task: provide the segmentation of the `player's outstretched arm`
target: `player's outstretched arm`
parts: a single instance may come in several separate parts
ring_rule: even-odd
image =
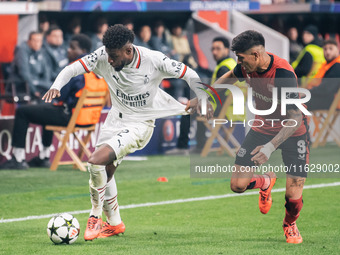
[[[62,88],[63,87],[74,77],[79,75],[82,74],[86,73],[85,69],[79,61],[77,61],[65,67],[58,75],[56,79],[50,89],[45,94],[42,98],[46,103],[50,103],[51,102],[53,98],[60,97],[60,92]]]
[[[258,166],[264,163],[268,160],[270,156],[276,149],[282,143],[287,140],[290,136],[294,134],[295,132],[300,126],[302,122],[302,112],[298,109],[290,109],[288,110],[287,111],[287,116],[289,120],[286,123],[285,127],[283,127],[280,131],[271,141],[266,144],[261,146],[257,146],[251,153],[251,155],[254,155],[251,160],[255,162]]]

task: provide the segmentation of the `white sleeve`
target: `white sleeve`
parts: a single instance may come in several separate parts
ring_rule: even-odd
[[[157,59],[156,64],[158,68],[165,76],[165,78],[176,78],[183,79],[187,82],[191,89],[195,92],[196,96],[200,99],[207,98],[207,94],[203,91],[204,87],[202,84],[200,79],[197,73],[189,67],[182,63],[175,60],[169,58],[165,55],[159,52],[153,52],[158,56],[154,59]]]
[[[71,79],[72,78],[81,74],[83,74],[86,72],[84,68],[80,62],[78,61],[75,62],[65,67],[58,75],[56,79],[50,89],[56,89],[60,91]]]
[[[85,56],[64,68],[59,74],[51,87],[51,89],[56,89],[60,91],[62,87],[66,85],[70,80],[72,78],[79,75],[83,74],[87,72],[88,73],[95,70],[99,61],[106,61],[107,57],[106,55],[105,46],[102,46],[95,51]]]
[[[204,89],[203,83],[201,81],[197,73],[189,67],[187,67],[186,71],[182,78],[183,79],[185,80],[190,87],[195,93],[198,98],[199,99],[203,99],[208,97],[207,93],[205,93],[203,89]]]

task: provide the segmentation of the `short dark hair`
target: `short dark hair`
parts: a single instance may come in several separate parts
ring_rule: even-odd
[[[255,46],[259,46],[260,45],[265,46],[265,40],[262,34],[256,31],[252,30],[248,30],[241,33],[235,37],[232,41],[232,43],[231,50],[237,52],[244,52],[251,48]]]
[[[103,44],[106,48],[111,49],[120,49],[127,43],[133,43],[135,35],[134,35],[133,31],[130,30],[123,25],[121,24],[117,24],[113,26],[110,26],[103,36]]]
[[[76,34],[71,37],[70,41],[77,41],[79,45],[79,47],[87,53],[89,53],[91,50],[92,44],[91,40],[87,35],[83,34]]]
[[[215,37],[213,40],[213,42],[219,41],[222,42],[225,48],[229,48],[230,46],[229,40],[227,38],[223,37]]]
[[[37,31],[33,31],[29,33],[28,41],[29,40],[31,40],[32,36],[38,34],[42,35],[42,33]]]
[[[61,30],[61,28],[59,26],[55,25],[51,25],[47,31],[46,34],[46,36],[50,35],[53,31],[57,30]]]
[[[326,40],[323,42],[323,46],[330,44],[332,44],[336,46],[337,48],[338,46],[338,44],[336,40],[334,39],[329,39],[327,40]]]

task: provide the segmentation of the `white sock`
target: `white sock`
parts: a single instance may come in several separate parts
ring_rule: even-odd
[[[118,202],[117,197],[117,188],[114,176],[113,176],[111,180],[107,183],[105,195],[104,207],[103,207],[105,215],[107,216],[107,220],[110,225],[114,226],[119,225],[122,221],[120,215]]]
[[[91,198],[92,208],[89,216],[93,215],[100,218],[102,214],[102,211],[105,194],[106,189],[107,177],[105,166],[95,165],[89,164],[88,162],[88,170],[90,173],[90,178],[89,182]]]
[[[19,148],[13,147],[13,151],[12,152],[17,162],[23,162],[21,161],[25,160],[25,149],[23,148]]]
[[[43,147],[43,149],[41,150],[39,154],[39,158],[43,160],[44,159],[46,158],[50,158],[50,147]]]

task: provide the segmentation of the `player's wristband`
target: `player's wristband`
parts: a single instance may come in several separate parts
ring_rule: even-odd
[[[260,151],[261,152],[266,155],[267,158],[269,159],[271,155],[276,149],[274,145],[270,142],[268,142],[268,143],[264,145],[265,146],[261,148]]]

